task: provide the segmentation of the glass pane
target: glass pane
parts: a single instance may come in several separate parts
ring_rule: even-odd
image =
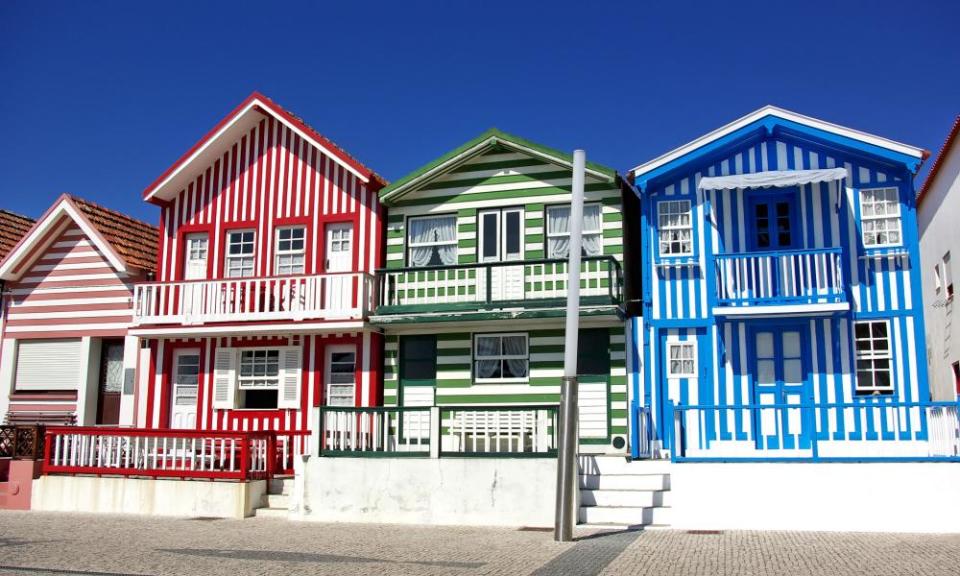
[[[497,214],[484,214],[483,219],[482,257],[487,258],[493,258],[497,257],[498,232],[497,227]]]
[[[801,360],[797,359],[784,360],[784,382],[787,384],[801,384],[803,380],[802,367]]]
[[[760,332],[756,334],[757,354],[759,358],[772,358],[774,355],[774,345],[773,334],[769,332]]]
[[[775,362],[772,360],[758,360],[757,365],[757,384],[775,384]]]
[[[801,346],[800,333],[795,331],[783,332],[784,357],[796,358],[799,357],[801,352]]]
[[[520,253],[520,213],[515,211],[505,213],[506,223],[506,249],[507,255],[516,255]]]

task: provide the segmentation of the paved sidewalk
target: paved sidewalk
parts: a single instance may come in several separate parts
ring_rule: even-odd
[[[692,534],[676,531],[613,533],[578,532],[579,540],[571,544],[555,544],[549,532],[486,528],[447,528],[381,525],[299,523],[276,519],[220,520],[146,518],[142,517],[10,512],[0,511],[0,576],[18,574],[39,576],[146,575],[363,575],[403,574],[440,576],[527,575],[611,576],[616,575],[819,575],[862,574],[870,576],[920,574],[925,576],[956,575],[960,564],[960,535],[898,535],[730,532],[719,534]]]

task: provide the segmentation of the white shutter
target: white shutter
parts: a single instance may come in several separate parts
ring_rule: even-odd
[[[291,408],[296,409],[300,407],[301,354],[302,356],[302,351],[300,347],[289,347],[281,349],[282,361],[282,368],[278,404],[279,408]]]
[[[236,384],[236,348],[217,348],[215,355],[214,368],[214,381],[213,408],[220,409],[230,409],[235,408]]]
[[[80,382],[81,354],[82,348],[80,339],[45,339],[43,340],[19,340],[17,347],[15,385],[16,390],[63,390],[78,391]]]

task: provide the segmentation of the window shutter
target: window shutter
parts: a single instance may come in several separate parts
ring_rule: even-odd
[[[46,339],[44,340],[19,340],[16,359],[15,388],[19,391],[52,390],[64,390],[77,391],[80,386],[81,375],[80,371],[82,350],[81,339]]]
[[[213,409],[230,409],[235,408],[236,384],[236,350],[232,348],[217,348],[215,356],[214,369],[214,382]]]
[[[302,352],[300,347],[288,347],[281,350],[282,358],[282,369],[278,403],[279,408],[290,408],[295,409],[300,408],[300,394],[301,360]]]

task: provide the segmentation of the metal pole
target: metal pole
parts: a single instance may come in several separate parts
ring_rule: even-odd
[[[564,374],[562,383],[560,412],[555,527],[555,541],[568,542],[572,540],[573,526],[576,520],[577,463],[576,458],[578,434],[577,416],[578,410],[577,356],[578,352],[580,275],[585,169],[585,151],[575,150],[573,157],[572,200],[569,221],[569,250],[567,290],[567,308],[564,355]]]

